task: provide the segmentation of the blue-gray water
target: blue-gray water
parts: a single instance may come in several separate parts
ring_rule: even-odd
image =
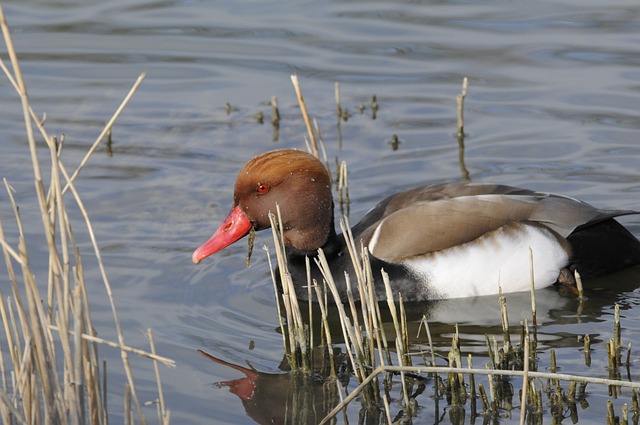
[[[427,182],[457,181],[461,178],[456,138],[456,99],[465,75],[471,83],[465,105],[466,165],[473,181],[505,183],[571,195],[603,207],[640,209],[640,8],[635,1],[307,1],[41,1],[25,0],[3,2],[34,110],[45,115],[48,132],[65,136],[63,160],[73,170],[140,73],[148,75],[113,130],[113,154],[101,146],[77,181],[101,246],[128,344],[145,347],[144,329],[153,328],[160,353],[177,361],[177,369],[163,369],[165,396],[175,424],[254,423],[236,395],[211,383],[242,377],[239,372],[206,360],[195,351],[200,348],[230,363],[253,367],[262,372],[278,373],[283,351],[274,298],[262,246],[270,243],[270,235],[259,236],[250,270],[243,265],[247,246],[241,242],[195,267],[189,258],[192,250],[209,237],[230,206],[235,173],[250,156],[277,147],[304,147],[305,129],[290,80],[293,72],[299,77],[310,113],[317,118],[329,155],[348,162],[352,223],[388,192]],[[630,287],[589,299],[578,316],[575,303],[547,290],[540,293],[541,368],[548,366],[549,350],[554,348],[563,371],[607,378],[606,343],[612,334],[613,303],[622,305],[623,342],[638,346],[639,293]],[[35,271],[46,270],[19,99],[6,79],[0,78],[1,149],[0,172],[13,186],[28,228],[31,254],[44,260]],[[453,304],[433,317],[437,346],[446,352],[456,321],[462,325],[462,351],[484,355],[484,333],[489,329],[500,339],[498,303],[492,299]],[[113,338],[110,312],[78,210],[71,208],[92,288],[93,313],[100,337]],[[607,388],[590,387],[590,407],[578,411],[581,423],[603,423]],[[119,354],[106,347],[101,351],[113,364],[110,403],[117,424],[122,413]],[[151,364],[142,358],[133,362],[144,401],[156,398]],[[341,101],[351,114],[341,125],[343,150],[338,147],[333,83],[340,82]],[[436,423],[431,394],[419,398],[419,423]],[[585,368],[578,337],[590,333],[595,343],[591,368]],[[283,118],[275,142],[269,100],[276,95]],[[528,299],[514,298],[511,312],[519,319],[528,310]],[[0,213],[5,221],[12,216],[5,194],[0,196]],[[623,222],[640,237],[640,218],[630,216]],[[632,348],[630,378],[637,379],[638,349]],[[375,94],[380,108],[372,119],[370,101]],[[402,141],[395,152],[389,142],[395,134]],[[255,114],[265,114],[265,124],[257,124]],[[624,391],[615,409],[630,398]],[[6,278],[0,278],[0,289],[6,291]]]

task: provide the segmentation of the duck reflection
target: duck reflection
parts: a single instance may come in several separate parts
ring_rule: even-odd
[[[219,385],[228,387],[231,392],[239,397],[248,416],[260,424],[318,424],[340,401],[336,379],[329,378],[325,379],[317,374],[307,374],[299,372],[280,373],[276,374],[259,372],[255,370],[236,365],[217,358],[201,350],[197,350],[203,355],[210,360],[243,373],[244,377],[233,380],[220,382]]]

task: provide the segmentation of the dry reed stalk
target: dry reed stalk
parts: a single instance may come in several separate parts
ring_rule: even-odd
[[[607,400],[607,425],[615,425],[619,422],[616,419],[612,401],[611,400]]]
[[[314,289],[318,300],[318,304],[321,311],[321,315],[323,323],[324,334],[326,339],[326,344],[328,352],[330,364],[330,377],[334,379],[337,377],[335,366],[335,362],[333,350],[333,346],[331,334],[328,320],[327,309],[327,304],[322,295],[323,295],[319,285],[315,282]],[[340,393],[340,386],[338,382],[338,389]]]
[[[461,93],[457,97],[457,132],[458,136],[464,136],[464,101],[466,97],[468,89],[468,78],[464,76]]]
[[[289,348],[287,344],[287,337],[285,331],[285,325],[282,319],[283,319],[282,311],[278,296],[279,292],[277,284],[277,279],[275,275],[275,270],[273,266],[271,258],[270,253],[266,245],[263,248],[266,253],[271,277],[274,290],[276,305],[278,313],[278,317],[281,329],[283,330],[281,334],[283,340],[283,344],[285,352],[289,353]]]
[[[456,136],[458,143],[458,156],[459,168],[461,173],[462,181],[467,182],[471,180],[470,175],[465,163],[465,144],[464,121],[464,101],[466,97],[468,88],[468,80],[466,76],[463,81],[461,94],[457,96],[456,100],[457,102],[457,131]],[[395,147],[400,142],[395,134],[391,142],[393,147],[395,142]]]
[[[319,151],[317,154],[316,152],[316,158],[317,156],[319,160],[320,159],[320,151],[322,154],[322,159],[321,159],[325,164],[329,164],[328,163],[327,155],[324,142],[319,126],[317,119],[314,116],[313,122],[314,128],[317,135],[317,140]]]
[[[384,353],[389,354],[386,338],[384,332],[384,322],[381,316],[378,302],[375,291],[373,275],[371,271],[367,248],[361,245],[362,261],[365,267],[364,274],[366,278],[359,286],[362,300],[365,329],[369,338],[370,361],[371,367],[375,366],[376,362],[375,352],[377,347],[378,357],[378,364],[383,365],[385,361]]]
[[[142,357],[146,357],[156,362],[159,362],[169,367],[175,367],[176,365],[174,360],[163,356],[157,355],[156,353],[147,351],[126,345],[124,345],[88,334],[80,332],[79,335],[84,340],[97,343],[138,355]],[[61,333],[60,328],[54,325],[48,325],[48,328]],[[75,337],[79,334],[76,331],[67,330],[67,333]]]
[[[426,315],[423,315],[421,319],[418,331],[417,337],[419,337],[420,331],[424,323],[425,330],[428,340],[430,352],[431,356],[432,366],[436,366],[435,350],[434,350],[432,338],[428,322]]]
[[[315,133],[314,133],[304,100],[299,83],[297,75],[291,75],[291,80],[293,84],[306,127],[307,128],[308,136],[312,146],[314,155],[317,157],[319,152]]]
[[[365,346],[363,338],[362,328],[359,322],[358,311],[356,307],[350,280],[348,273],[345,272],[344,277],[346,285],[348,302],[351,315],[351,321],[354,331],[352,335],[354,339],[351,341],[355,348],[360,362],[360,367],[364,367],[368,362],[365,356]]]
[[[272,124],[275,126],[279,126],[280,119],[280,115],[277,98],[276,96],[272,96],[271,100],[272,112]]]
[[[307,291],[307,296],[308,320],[309,320],[308,324],[309,334],[308,338],[309,352],[311,356],[310,364],[313,364],[313,355],[314,351],[313,348],[314,344],[313,323],[312,296],[312,291],[314,284],[311,277],[311,268],[309,257],[306,257],[305,260],[306,273]],[[320,302],[320,299],[317,300]]]
[[[338,177],[338,183],[339,203],[341,212],[343,216],[348,215],[350,202],[349,196],[348,181],[348,176],[347,165],[346,161],[342,161],[339,166]],[[345,205],[346,207],[346,214],[345,211]]]
[[[584,298],[584,292],[583,285],[580,273],[576,269],[574,272],[574,277],[575,279],[578,292],[578,298],[582,301]]]
[[[403,364],[409,366],[412,364],[411,360],[411,356],[408,355],[409,351],[409,341],[407,320],[405,308],[403,298],[401,294],[399,294],[399,299],[398,299],[400,314],[401,324],[401,339],[403,346],[404,357]]]
[[[531,287],[530,291],[531,295],[531,306],[532,320],[532,324],[534,335],[534,341],[533,339],[534,346],[534,350],[536,345],[537,339],[537,322],[536,303],[534,274],[533,257],[533,251],[530,246],[529,250],[530,270],[530,279]]]
[[[499,290],[499,300],[501,315],[501,320],[503,333],[504,349],[505,356],[511,353],[511,346],[510,331],[508,316],[506,298],[502,292],[501,287]]]
[[[382,270],[381,272],[385,288],[387,305],[391,314],[396,335],[395,342],[396,352],[399,364],[406,367],[406,362],[404,346],[402,339],[403,332],[400,323],[394,300],[394,294],[392,292],[388,274]],[[400,373],[402,383],[404,402],[405,408],[410,411],[411,409],[409,402],[409,396],[404,372],[402,370]]]
[[[372,113],[372,118],[374,121],[377,117],[377,113],[379,108],[379,105],[376,94],[372,95],[371,103],[370,105]]]
[[[475,376],[473,374],[469,374],[469,382],[470,396],[472,400],[476,400]],[[473,369],[472,355],[468,354],[467,360],[468,368],[469,369]]]
[[[354,267],[354,271],[358,282],[365,282],[366,277],[363,271],[363,267],[358,259],[357,250],[355,245],[355,241],[352,234],[348,218],[343,216],[339,222],[340,227],[343,233],[351,261]]]
[[[170,413],[166,408],[162,386],[162,382],[157,360],[153,361],[158,393],[158,420],[159,424],[165,425],[169,425]],[[147,337],[149,341],[151,349],[151,353],[154,355],[156,354],[156,350],[152,330],[147,328]]]
[[[340,87],[338,82],[334,82],[334,91],[336,106],[336,113],[338,118],[338,122],[341,118],[342,114],[342,109],[340,101]]]
[[[524,358],[523,379],[523,383],[521,393],[521,404],[520,421],[520,425],[524,425],[526,416],[527,404],[527,396],[529,380],[529,337],[527,336],[524,340]]]

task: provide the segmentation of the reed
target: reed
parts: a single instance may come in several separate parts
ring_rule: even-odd
[[[311,122],[299,83],[298,77],[294,73],[291,78],[297,97],[306,127],[308,131],[308,135],[312,148],[312,152],[317,158],[318,154],[318,146],[315,133],[312,127]]]
[[[457,102],[457,136],[464,136],[464,102],[467,95],[468,89],[468,78],[464,76],[461,92],[456,98]]]
[[[372,97],[370,105],[371,110],[372,112],[371,117],[374,121],[377,117],[377,114],[379,109],[379,105],[378,100],[376,95],[374,94]]]
[[[37,281],[31,266],[35,260],[30,257],[25,235],[26,229],[39,224],[23,220],[9,181],[4,178],[4,186],[14,217],[17,240],[9,240],[4,231],[4,223],[0,221],[0,242],[10,285],[11,296],[0,293],[0,309],[6,342],[0,351],[0,368],[2,375],[0,394],[0,420],[6,424],[86,424],[107,424],[109,415],[107,407],[106,364],[101,362],[98,353],[99,344],[119,349],[127,382],[127,409],[133,405],[133,410],[125,415],[133,423],[146,423],[128,357],[132,353],[150,358],[157,369],[157,362],[172,366],[174,361],[157,355],[150,332],[151,352],[131,347],[126,344],[115,306],[110,285],[89,215],[75,186],[74,182],[92,154],[109,133],[113,125],[144,78],[144,73],[140,76],[73,173],[69,173],[61,159],[63,141],[48,135],[41,120],[32,109],[3,10],[0,4],[0,25],[11,64],[12,72],[0,59],[0,68],[20,97],[35,187],[34,202],[39,213],[48,252],[48,272],[45,283]],[[92,320],[84,273],[85,267],[75,238],[76,226],[68,215],[66,203],[72,200],[81,213],[110,305],[117,337],[115,342],[98,338]],[[165,405],[158,372],[159,423],[169,424],[169,413]],[[47,160],[40,159],[38,145],[44,143],[49,155]],[[51,171],[47,179],[41,170],[46,161]],[[69,200],[62,196],[67,192],[72,193]]]
[[[457,106],[457,128],[456,137],[458,142],[459,164],[462,177],[462,181],[466,182],[471,180],[470,173],[466,167],[464,158],[465,146],[464,117],[464,103],[468,90],[468,78],[464,76],[461,92],[456,98]]]

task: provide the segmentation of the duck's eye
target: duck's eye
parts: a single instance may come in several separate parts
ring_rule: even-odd
[[[256,191],[260,194],[264,194],[268,192],[269,190],[269,185],[265,183],[258,183]]]

